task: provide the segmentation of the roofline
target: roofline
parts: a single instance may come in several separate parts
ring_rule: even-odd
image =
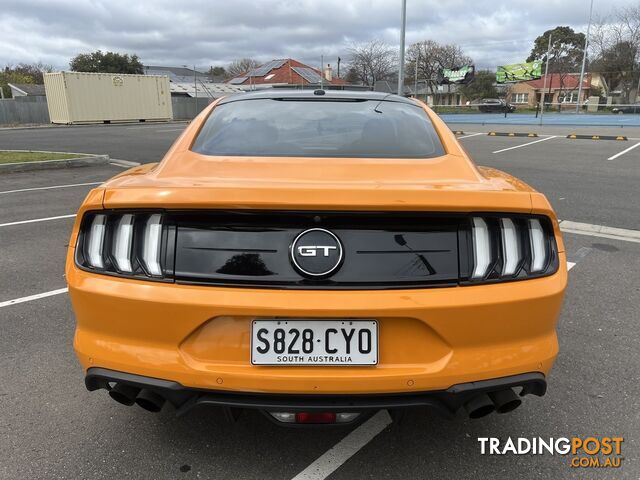
[[[325,93],[321,95],[314,93],[322,89],[274,89],[269,88],[237,94],[230,96],[224,98],[217,105],[240,101],[267,99],[307,99],[307,101],[330,101],[335,99],[385,101],[409,104],[415,106],[419,106],[414,100],[394,94],[381,92],[354,90],[333,90],[331,89],[321,90]]]
[[[26,96],[30,95],[25,91],[18,87],[14,84],[8,82],[7,85],[11,88],[9,89],[14,89],[20,92]]]

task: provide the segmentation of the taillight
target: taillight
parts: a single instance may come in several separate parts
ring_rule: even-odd
[[[558,265],[556,246],[550,221],[543,217],[511,216],[473,216],[470,221],[468,243],[470,251],[468,267],[461,263],[461,283],[472,283],[509,280],[540,276],[556,272]],[[468,281],[464,280],[464,271],[468,272]]]
[[[150,278],[163,280],[172,275],[173,259],[165,259],[167,250],[175,241],[175,228],[165,223],[163,214],[158,212],[123,212],[112,211],[101,213],[87,213],[83,219],[76,247],[76,263],[81,267],[97,272],[125,276]]]
[[[127,272],[132,272],[132,258],[133,224],[134,216],[131,214],[124,214],[118,222],[114,233],[113,252],[113,256],[117,267],[120,271]]]
[[[154,276],[161,276],[162,274],[160,263],[161,234],[162,230],[161,215],[157,214],[153,214],[147,219],[144,231],[143,242],[143,246],[141,258],[143,263],[146,267],[147,272]]]
[[[103,250],[105,231],[106,216],[99,214],[94,217],[90,225],[90,230],[88,236],[88,240],[86,243],[86,250],[89,266],[102,269],[104,266]]]

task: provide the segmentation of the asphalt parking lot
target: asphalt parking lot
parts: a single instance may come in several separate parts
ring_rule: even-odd
[[[527,397],[522,407],[509,415],[491,415],[479,420],[444,420],[425,410],[412,411],[396,422],[383,413],[353,431],[353,427],[309,430],[279,428],[258,413],[245,414],[236,424],[228,424],[216,409],[199,409],[177,419],[170,407],[155,415],[136,407],[127,408],[112,401],[103,391],[90,393],[84,389],[83,376],[72,350],[74,319],[64,288],[64,260],[73,214],[92,185],[124,170],[115,165],[0,175],[0,421],[0,478],[240,478],[245,479],[290,478],[321,479],[386,478],[390,479],[477,478],[640,478],[640,381],[640,330],[638,326],[640,299],[640,147],[625,151],[640,142],[640,128],[624,128],[628,141],[569,140],[570,127],[540,128],[538,138],[487,137],[486,132],[495,128],[463,124],[462,143],[479,164],[498,168],[518,176],[546,194],[563,220],[623,229],[613,236],[594,228],[564,235],[571,268],[569,286],[559,328],[561,351],[544,398]],[[113,158],[142,162],[158,161],[185,124],[146,124],[48,128],[0,131],[0,147],[107,153]],[[567,437],[576,436],[624,436],[623,461],[619,469],[571,469],[567,457],[546,455],[480,455],[478,437]]]

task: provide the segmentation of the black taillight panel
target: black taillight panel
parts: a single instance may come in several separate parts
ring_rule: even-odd
[[[76,264],[84,270],[119,277],[169,282],[232,286],[321,289],[371,289],[443,287],[455,285],[471,285],[520,280],[550,275],[558,271],[559,259],[551,221],[546,216],[493,213],[346,212],[222,211],[208,210],[192,211],[122,210],[89,211],[83,217],[75,251]],[[292,242],[301,231],[320,226],[334,233],[342,243],[344,259],[339,269],[328,277],[318,279],[305,277],[291,263]]]

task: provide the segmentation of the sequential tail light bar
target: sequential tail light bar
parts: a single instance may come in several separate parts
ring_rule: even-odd
[[[165,225],[163,213],[139,211],[141,212],[128,212],[88,213],[83,220],[76,247],[76,262],[78,266],[95,272],[119,276],[160,280],[170,279],[168,274],[172,274],[173,258],[167,260],[165,256],[173,254],[168,249],[175,238],[175,226]]]
[[[80,268],[97,273],[140,279],[170,282],[181,280],[174,275],[174,268],[178,264],[179,240],[179,231],[189,231],[196,217],[198,226],[208,221],[206,217],[200,217],[201,213],[136,210],[107,210],[86,213],[83,217],[76,247],[76,263]],[[455,262],[452,268],[453,274],[451,284],[466,286],[477,284],[529,279],[553,274],[558,268],[558,253],[551,220],[546,216],[502,213],[492,214],[452,214],[449,225],[453,223],[453,239],[458,238],[457,255],[450,256],[450,261]],[[429,253],[425,253],[423,260],[429,262],[431,258]],[[207,243],[206,248],[213,246]]]
[[[558,269],[557,248],[549,220],[544,217],[487,215],[488,216],[472,216],[470,223],[470,232],[469,241],[473,254],[469,256],[471,264],[469,270],[469,283],[488,282],[530,278],[554,273]],[[463,285],[465,278],[461,278]],[[461,264],[461,273],[464,269]]]

